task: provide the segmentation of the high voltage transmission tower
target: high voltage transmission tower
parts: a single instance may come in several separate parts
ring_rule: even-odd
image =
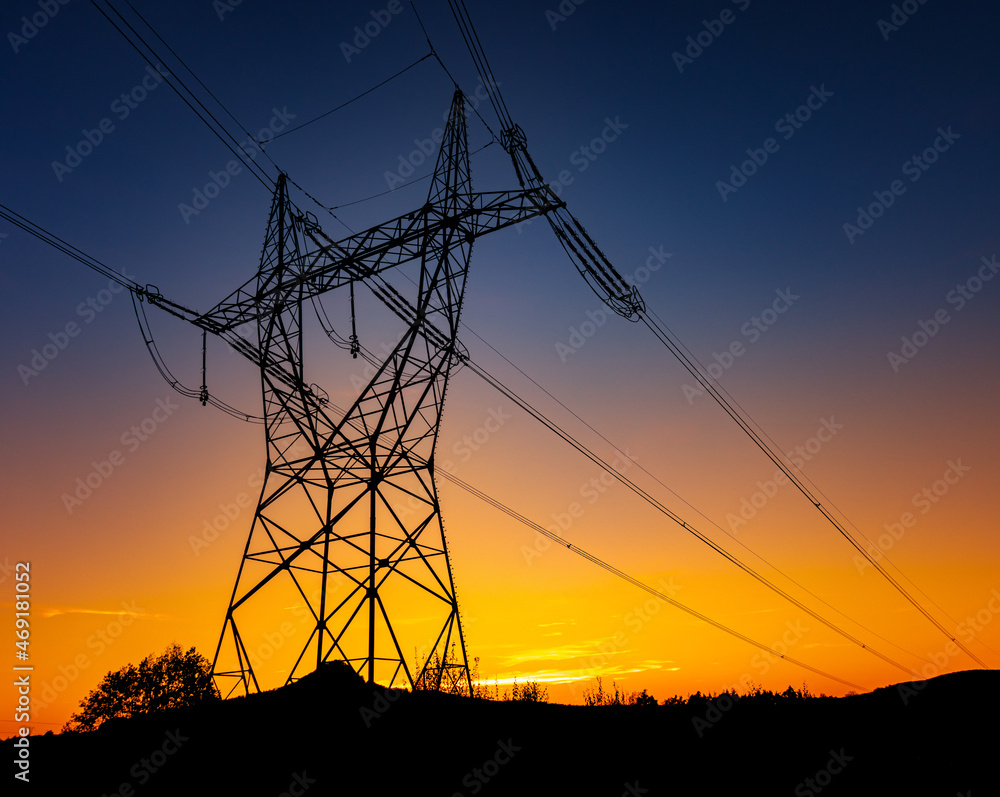
[[[331,659],[343,659],[369,681],[470,693],[472,684],[435,479],[435,448],[450,373],[465,357],[457,333],[473,243],[478,237],[544,214],[583,274],[594,275],[608,301],[627,317],[636,310],[636,296],[540,176],[525,151],[523,135],[515,126],[504,131],[504,144],[514,161],[521,188],[512,191],[473,192],[470,175],[464,96],[456,90],[425,204],[411,212],[337,242],[327,237],[311,215],[301,213],[290,201],[284,174],[277,180],[258,273],[208,312],[200,315],[147,290],[145,299],[220,337],[259,366],[262,383],[267,460],[264,482],[215,655],[213,671],[223,693],[260,691],[259,667],[280,648],[288,683]],[[345,412],[334,412],[324,391],[305,379],[303,363],[303,304],[337,288],[353,289],[363,284],[403,322],[406,329]],[[419,263],[415,294],[408,298],[385,280],[382,273],[408,262]]]

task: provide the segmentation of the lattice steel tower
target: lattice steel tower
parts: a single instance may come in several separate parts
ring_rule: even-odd
[[[398,223],[322,252],[320,258],[339,253],[338,282],[370,276],[374,261],[407,253],[420,259],[419,281],[409,327],[343,417],[335,418],[302,376],[302,306],[316,269],[317,253],[305,254],[309,237],[318,237],[318,229],[305,229],[288,201],[284,179],[278,182],[257,282],[257,296],[264,297],[257,322],[259,346],[267,366],[262,369],[267,446],[267,472],[216,659],[216,677],[238,677],[246,688],[258,687],[250,654],[241,634],[240,613],[264,599],[274,580],[291,580],[307,606],[313,622],[288,679],[332,657],[345,659],[370,680],[397,682],[404,673],[408,683],[469,690],[466,652],[434,478],[434,453],[448,378],[458,356],[457,333],[473,237],[469,224],[472,199],[462,100],[457,95],[424,207],[405,229]],[[421,602],[433,634],[419,671],[413,672],[393,619],[410,616]],[[226,636],[234,644],[238,666],[231,670],[219,669]],[[400,512],[412,499],[420,505],[418,511]],[[359,256],[359,246],[369,250],[364,261]]]
[[[463,356],[458,330],[472,243],[479,236],[544,213],[579,265],[581,254],[607,262],[533,167],[519,130],[505,131],[505,145],[514,159],[521,189],[477,194],[471,188],[463,95],[456,90],[425,204],[413,212],[335,243],[289,201],[284,174],[278,179],[258,274],[206,314],[195,315],[156,296],[154,302],[221,337],[261,367],[267,451],[266,476],[214,659],[214,672],[223,695],[261,690],[256,670],[267,660],[281,658],[290,682],[329,660],[343,659],[368,680],[469,693],[471,685],[462,628],[434,477],[434,452],[449,375]],[[362,283],[406,324],[406,329],[349,408],[338,412],[303,374],[303,303],[337,287],[353,287]],[[407,298],[383,279],[382,271],[412,260],[420,263],[414,299]],[[624,282],[611,298],[627,301]]]

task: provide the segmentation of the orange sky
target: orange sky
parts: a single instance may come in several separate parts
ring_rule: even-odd
[[[177,641],[212,656],[259,489],[263,445],[260,430],[170,394],[137,353],[133,370],[134,390],[67,401],[40,437],[30,406],[20,407],[28,420],[8,435],[23,461],[8,474],[10,527],[25,530],[6,543],[4,584],[13,585],[9,564],[32,562],[32,655],[36,730],[57,729],[104,674]],[[761,353],[755,372],[734,370],[727,387],[782,446],[806,445],[822,428],[834,429],[803,470],[859,529],[873,540],[909,511],[912,527],[882,538],[887,556],[934,604],[927,604],[943,622],[973,617],[982,629],[970,647],[993,667],[1000,647],[999,596],[995,565],[1000,547],[991,510],[994,476],[988,377],[969,370],[982,389],[956,393],[945,378],[858,371],[856,378],[797,385],[794,350],[789,368],[779,363],[780,345]],[[769,657],[628,585],[442,480],[440,493],[469,651],[485,681],[540,680],[554,701],[578,702],[597,676],[658,697],[738,687],[749,680],[771,690],[806,684],[812,691],[843,695],[849,687]],[[866,690],[908,678],[906,674],[861,650],[751,580],[622,487],[592,481],[602,473],[466,370],[453,379],[438,456],[453,463],[454,474],[650,585],[673,589],[674,598],[769,646],[787,645],[788,654]],[[561,366],[559,397],[689,503],[727,531],[746,500],[760,503],[776,470],[707,399],[689,405],[680,389],[685,375],[635,327],[622,322],[609,327],[591,348],[620,345],[641,351],[618,374],[598,372],[584,357]],[[847,543],[788,485],[779,488],[732,536],[866,629],[846,620],[785,580],[632,464],[624,472],[679,514],[815,608],[892,659],[929,674],[976,666],[965,656],[946,653],[947,641],[874,572],[857,564]],[[68,507],[62,496],[116,449],[124,459],[81,505]],[[472,346],[474,357],[547,412],[553,405],[492,355]],[[304,638],[304,626],[288,611],[270,621],[270,640]],[[69,370],[38,381],[38,396],[71,395],[75,375]],[[555,352],[539,347],[518,363],[541,381]],[[577,422],[561,413],[559,421],[611,461],[616,455]],[[944,352],[927,351],[922,366],[940,377],[957,364]],[[505,420],[471,452],[468,441],[490,416]],[[933,496],[934,484],[949,474],[950,462],[963,465],[941,496]],[[124,303],[100,332],[112,336],[126,320]],[[282,682],[263,652],[261,671],[271,687]],[[4,730],[11,732],[12,697],[4,692]],[[475,329],[500,347],[499,331],[477,323]],[[136,443],[128,430],[145,422],[146,439]],[[358,368],[330,347],[330,362]],[[919,499],[926,487],[936,501]]]

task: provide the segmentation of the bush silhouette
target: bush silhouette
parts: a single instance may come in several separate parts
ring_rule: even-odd
[[[597,685],[594,689],[583,689],[584,705],[591,706],[627,706],[638,705],[643,706],[656,705],[656,701],[644,689],[642,693],[632,692],[625,692],[613,679],[612,684],[613,692],[604,690],[602,679],[599,675],[595,680]]]
[[[512,689],[511,697],[509,699],[505,691],[503,699],[521,702],[548,703],[548,692],[547,687],[541,686],[538,681],[529,680],[523,685],[519,685],[515,677]]]
[[[211,677],[211,663],[193,647],[185,653],[175,642],[160,656],[149,655],[137,665],[129,664],[117,671],[108,672],[96,689],[90,692],[80,705],[80,711],[73,715],[63,730],[93,731],[107,720],[117,718],[128,718],[175,708],[189,707],[220,698]]]

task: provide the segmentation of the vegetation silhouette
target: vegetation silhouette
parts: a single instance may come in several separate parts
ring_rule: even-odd
[[[472,688],[471,695],[464,680],[456,678],[449,678],[449,671],[456,667],[453,662],[458,661],[453,643],[451,654],[444,661],[436,651],[429,661],[422,677],[418,678],[414,686],[414,691],[444,693],[485,700],[537,703],[548,703],[548,688],[534,680],[529,680],[519,685],[516,679],[501,692],[496,679],[492,687],[481,679],[479,671],[479,656],[474,659],[469,671]],[[437,684],[437,676],[440,672],[440,685]]]
[[[845,697],[814,695],[805,686],[771,692],[754,685],[742,696],[730,690],[662,700],[595,682],[591,705],[558,705],[534,699],[535,687],[503,690],[493,684],[488,691],[502,699],[484,699],[424,689],[408,691],[365,682],[346,662],[326,662],[315,672],[275,690],[104,722],[93,732],[30,736],[32,789],[39,794],[198,795],[363,794],[534,795],[786,794],[798,796],[1000,794],[995,734],[982,731],[995,726],[1000,712],[1000,672],[983,670],[960,672]],[[0,743],[0,755],[16,757],[12,739]]]
[[[655,697],[649,695],[645,688],[640,692],[627,692],[619,687],[616,681],[612,681],[613,692],[604,690],[602,678],[599,676],[595,678],[596,686],[592,688],[584,689],[583,696],[585,706],[627,706],[650,707],[658,705]]]
[[[548,703],[548,689],[537,681],[528,679],[524,684],[519,684],[516,679],[501,692],[498,682],[495,678],[491,688],[488,682],[481,681],[479,670],[479,657],[476,657],[473,661],[470,671],[473,687],[472,697],[484,700],[535,703]]]
[[[129,664],[116,671],[109,671],[96,689],[92,690],[81,703],[79,712],[73,715],[63,730],[93,731],[109,720],[132,718],[178,708],[194,707],[220,698],[211,677],[211,663],[193,647],[185,652],[174,642],[159,656],[149,655],[137,665]]]

